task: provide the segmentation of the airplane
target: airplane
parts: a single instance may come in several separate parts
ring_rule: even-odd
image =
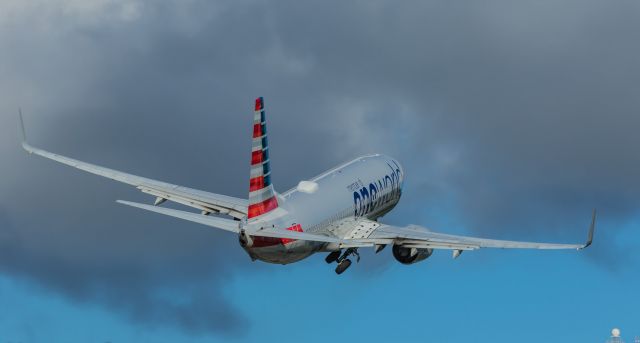
[[[255,100],[248,200],[180,186],[122,172],[69,158],[28,145],[21,111],[19,111],[23,148],[28,152],[101,176],[131,185],[156,198],[152,205],[121,200],[118,203],[228,231],[238,235],[239,244],[248,254],[252,261],[258,260],[283,265],[299,261],[317,253],[326,253],[325,261],[330,264],[337,263],[335,273],[341,274],[351,266],[353,256],[360,262],[359,248],[373,248],[376,254],[390,244],[393,256],[399,263],[410,265],[427,259],[436,250],[450,250],[455,260],[462,252],[484,248],[545,249],[585,249],[593,243],[596,215],[594,208],[586,242],[582,244],[539,243],[488,239],[439,233],[417,225],[402,227],[382,223],[378,220],[395,207],[401,198],[405,171],[397,160],[380,154],[365,155],[344,163],[308,180],[302,181],[295,187],[283,193],[277,193],[271,181],[271,171],[264,99],[260,97]],[[184,211],[159,206],[167,200],[196,209],[201,212]]]

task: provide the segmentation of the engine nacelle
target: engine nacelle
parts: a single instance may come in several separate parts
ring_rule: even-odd
[[[392,249],[393,255],[396,260],[401,263],[407,265],[416,263],[426,259],[433,254],[433,249],[423,248],[413,248],[405,247],[394,245]]]

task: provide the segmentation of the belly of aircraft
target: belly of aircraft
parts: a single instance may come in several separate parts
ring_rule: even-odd
[[[268,263],[279,264],[290,264],[301,260],[311,255],[320,249],[322,245],[317,243],[305,241],[293,241],[285,242],[268,239],[261,240],[261,237],[254,237],[254,246],[250,247],[243,247],[245,250],[253,260],[260,260]]]

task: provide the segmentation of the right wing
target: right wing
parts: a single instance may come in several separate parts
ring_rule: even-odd
[[[98,175],[134,186],[144,192],[157,197],[155,205],[150,205],[119,200],[117,202],[126,205],[177,218],[236,233],[242,232],[240,221],[208,216],[196,213],[155,206],[167,200],[200,209],[205,213],[214,213],[225,214],[238,219],[246,218],[248,204],[248,200],[188,188],[134,175],[80,161],[43,150],[32,146],[27,143],[23,120],[20,113],[20,121],[22,133],[22,147],[28,152]],[[342,239],[309,233],[278,229],[263,229],[254,231],[245,231],[250,235],[265,237],[281,238],[340,244],[345,243]]]
[[[168,200],[198,209],[205,213],[214,213],[225,214],[238,219],[246,217],[248,203],[246,199],[242,199],[203,191],[176,185],[142,177],[95,165],[70,158],[46,151],[32,146],[27,143],[22,115],[20,112],[20,121],[22,132],[22,146],[27,152],[37,155],[71,166],[84,171],[98,175],[134,186],[143,192],[156,197],[156,205]]]

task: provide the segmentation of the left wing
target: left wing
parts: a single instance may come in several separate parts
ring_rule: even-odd
[[[404,227],[400,227],[382,224],[367,220],[361,220],[354,222],[353,228],[345,236],[345,244],[353,246],[368,246],[392,244],[410,248],[422,248],[455,250],[459,251],[486,248],[529,249],[575,249],[580,250],[592,245],[596,218],[596,213],[594,209],[586,243],[580,244],[568,244],[546,243],[498,240],[447,234],[433,232],[423,227],[414,225]]]

